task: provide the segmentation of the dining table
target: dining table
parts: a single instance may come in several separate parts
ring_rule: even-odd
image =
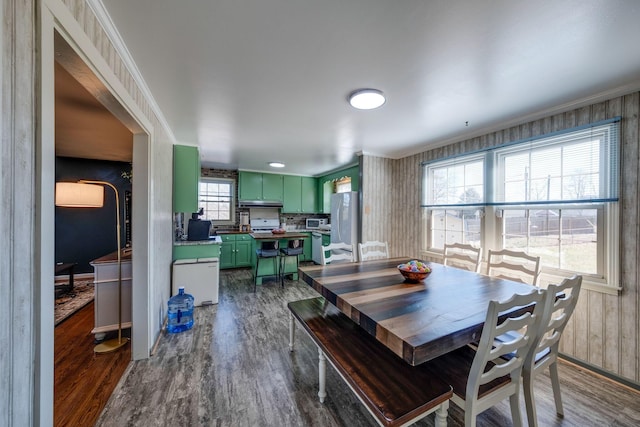
[[[492,277],[474,272],[433,262],[425,262],[431,271],[424,280],[415,283],[406,281],[397,266],[409,262],[410,258],[402,257],[351,263],[344,263],[321,266],[300,266],[299,271],[300,279],[311,287],[377,340],[411,365],[415,366],[479,340],[490,300],[505,301],[515,294],[527,294],[539,290],[534,286],[504,279]],[[509,313],[530,311],[532,307],[518,307]]]

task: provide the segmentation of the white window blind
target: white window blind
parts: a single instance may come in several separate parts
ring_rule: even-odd
[[[618,127],[616,122],[587,129],[534,140],[526,143],[516,144],[495,150],[495,185],[492,203],[498,205],[529,205],[533,204],[610,202],[618,200]]]

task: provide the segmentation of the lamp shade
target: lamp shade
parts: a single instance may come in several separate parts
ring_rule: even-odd
[[[100,185],[86,184],[87,183],[56,182],[55,203],[56,206],[65,207],[88,208],[98,208],[103,206],[104,202],[104,187]]]

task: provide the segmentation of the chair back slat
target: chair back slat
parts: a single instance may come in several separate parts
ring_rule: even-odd
[[[372,241],[368,241],[363,243],[358,243],[358,248],[359,260],[363,261],[389,258],[388,242]]]
[[[582,280],[582,276],[574,275],[558,285],[549,285],[547,289],[547,295],[544,304],[544,311],[542,315],[542,322],[535,338],[534,349],[530,352],[527,363],[535,363],[535,355],[548,349],[557,352],[557,347],[562,334],[576,306],[580,292]]]
[[[455,267],[466,269],[470,271],[479,272],[481,264],[482,248],[477,248],[469,244],[458,243],[444,244],[443,260],[443,264]]]
[[[504,249],[505,250],[489,250],[487,262],[487,275],[510,280],[517,281],[536,286],[540,272],[540,257],[527,254],[522,252]]]
[[[326,246],[322,246],[321,255],[321,264],[324,265],[332,263],[338,261],[343,261],[354,262],[353,250],[353,246],[345,243],[340,242],[338,243],[332,243]],[[325,252],[329,252],[330,254],[328,257]]]
[[[467,387],[467,397],[477,399],[479,387],[495,378],[493,375],[484,375],[488,365],[498,373],[505,376],[507,372],[512,372],[512,381],[516,372],[519,379],[522,366],[530,348],[533,344],[541,317],[543,307],[541,303],[544,291],[536,291],[525,295],[515,295],[505,302],[491,301],[476,354],[470,372]],[[532,313],[510,315],[500,321],[500,313],[508,312],[517,307],[527,307],[534,304]],[[512,341],[494,346],[495,337],[513,331],[517,331]],[[499,356],[509,353],[513,356],[508,360],[499,359]]]

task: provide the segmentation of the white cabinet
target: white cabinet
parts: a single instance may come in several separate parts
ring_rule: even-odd
[[[90,263],[94,269],[94,291],[95,295],[94,306],[94,328],[91,332],[95,334],[97,339],[102,339],[105,332],[118,330],[118,273],[117,252],[109,254],[94,260]],[[121,252],[122,283],[121,298],[122,328],[131,328],[132,310],[131,298],[132,292],[132,273],[131,250],[127,249]]]

